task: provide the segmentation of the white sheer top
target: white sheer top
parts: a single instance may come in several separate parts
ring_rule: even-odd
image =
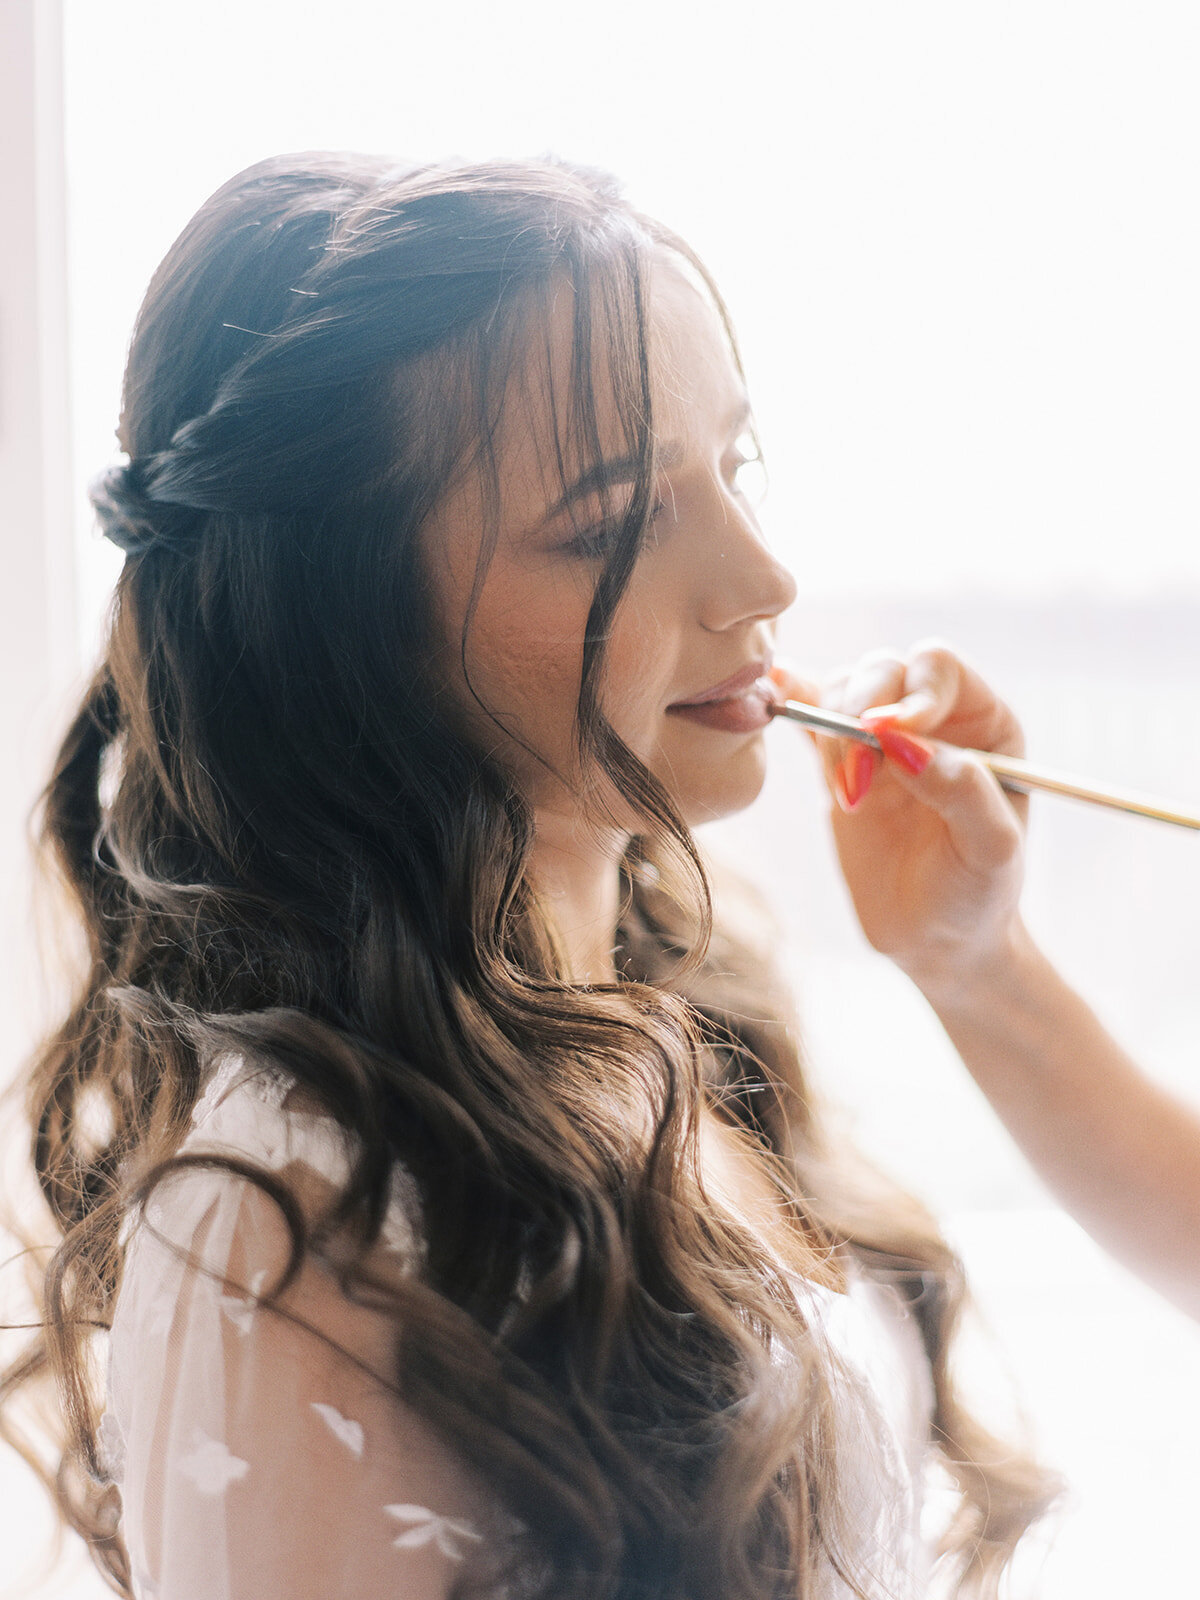
[[[127,1253],[109,1344],[101,1450],[122,1498],[122,1523],[138,1600],[436,1600],[449,1596],[464,1557],[511,1532],[486,1493],[433,1432],[378,1380],[393,1371],[393,1324],[380,1313],[347,1300],[329,1271],[308,1261],[280,1301],[301,1323],[256,1305],[253,1296],[278,1281],[290,1239],[277,1207],[259,1188],[225,1170],[191,1168],[164,1180],[126,1236]],[[805,1286],[818,1321],[868,1399],[847,1406],[841,1448],[857,1555],[883,1600],[915,1600],[926,1593],[929,1562],[919,1529],[932,1397],[930,1376],[915,1321],[897,1294],[858,1276],[845,1295]],[[284,1105],[294,1080],[229,1057],[212,1073],[181,1151],[237,1155],[284,1175],[292,1188],[322,1199],[349,1174],[349,1153],[333,1120]],[[381,1244],[395,1271],[410,1271],[421,1263],[421,1223],[415,1185],[397,1171]],[[848,1591],[831,1575],[821,1600],[840,1600]],[[252,1292],[229,1294],[221,1279]]]

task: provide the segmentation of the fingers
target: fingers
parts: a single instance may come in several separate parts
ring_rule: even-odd
[[[913,647],[900,662],[902,670],[893,695],[886,699],[881,697],[860,708],[857,714],[868,720],[901,724],[915,732],[932,729],[946,719],[960,698],[965,675],[969,670],[955,652],[939,641],[930,640]]]
[[[768,676],[784,698],[813,706],[821,705],[822,689],[816,680],[805,676],[788,659],[776,661],[769,671]],[[820,754],[822,742],[810,728],[805,731]]]
[[[853,810],[868,788],[880,758],[867,746],[836,739],[808,728],[807,733],[821,760],[827,783],[842,809]],[[768,675],[785,698],[828,709],[844,710],[844,694],[848,673],[837,674],[821,683],[800,673],[790,661],[778,660]],[[865,688],[866,699],[871,699],[871,688]]]
[[[903,656],[891,649],[882,649],[871,652],[860,659],[843,679],[839,695],[839,703],[834,708],[847,714],[857,716],[874,704],[890,700],[904,691],[907,669],[907,664]]]
[[[855,666],[826,685],[822,703],[825,708],[858,717],[864,709],[903,693],[907,664],[897,651],[883,648],[862,657]],[[869,792],[882,760],[870,747],[852,741],[827,739],[822,742],[821,752],[826,778],[837,804],[845,812],[853,812]]]
[[[769,678],[782,692],[786,698],[796,700],[809,705],[820,705],[821,688],[817,681],[804,675],[790,660],[777,660],[768,673]]]
[[[978,673],[941,640],[930,637],[905,652],[885,648],[865,655],[852,667],[826,679],[818,704],[860,718],[881,743],[888,766],[914,777],[922,775],[932,758],[931,738],[971,747],[1022,755],[1024,747],[1020,727],[1010,710]],[[852,742],[821,737],[818,744],[829,788],[844,810],[856,810],[882,764],[879,756]]]
[[[926,754],[919,765],[898,758],[891,750],[887,751],[889,774],[900,787],[943,820],[951,843],[961,861],[975,871],[994,872],[1010,864],[1023,848],[1021,820],[1026,804],[1024,797],[1014,806],[983,762],[973,753],[950,744],[931,745],[913,739]]]
[[[877,733],[879,723],[901,728],[904,732],[932,734],[955,743],[1016,755],[1024,754],[1024,739],[1015,715],[978,673],[943,641],[932,639],[919,643],[906,655],[903,688],[891,699],[862,708],[858,715]]]

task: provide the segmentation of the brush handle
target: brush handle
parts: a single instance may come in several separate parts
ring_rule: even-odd
[[[979,750],[967,750],[992,772],[1004,788],[1013,792],[1027,793],[1037,791],[1055,794],[1200,831],[1200,816],[1148,796],[1115,790],[1097,788],[1074,777],[1034,766],[1022,759]],[[880,741],[857,718],[790,700],[775,707],[774,714],[799,723],[819,733],[853,740],[882,752]]]

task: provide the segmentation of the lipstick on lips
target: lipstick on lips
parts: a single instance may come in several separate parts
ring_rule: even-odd
[[[758,660],[733,676],[691,698],[667,706],[668,713],[711,729],[733,733],[751,733],[765,727],[773,718],[772,708],[780,698],[779,690],[767,676],[769,661]]]

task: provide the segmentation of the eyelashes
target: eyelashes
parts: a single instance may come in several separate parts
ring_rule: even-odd
[[[625,516],[613,516],[580,530],[572,539],[560,547],[562,553],[578,556],[587,560],[602,559],[608,555],[621,537],[625,524]],[[666,507],[666,501],[660,498],[651,506],[646,523],[646,529],[650,530]]]
[[[728,489],[754,507],[758,506],[765,492],[766,482],[765,466],[753,437],[748,434],[739,437],[734,448],[736,453],[722,465],[722,475]],[[610,516],[578,530],[570,540],[559,546],[561,554],[588,561],[603,560],[621,539],[628,511]],[[673,500],[673,496],[658,498],[648,513],[644,531],[647,543],[651,543],[654,525]]]

